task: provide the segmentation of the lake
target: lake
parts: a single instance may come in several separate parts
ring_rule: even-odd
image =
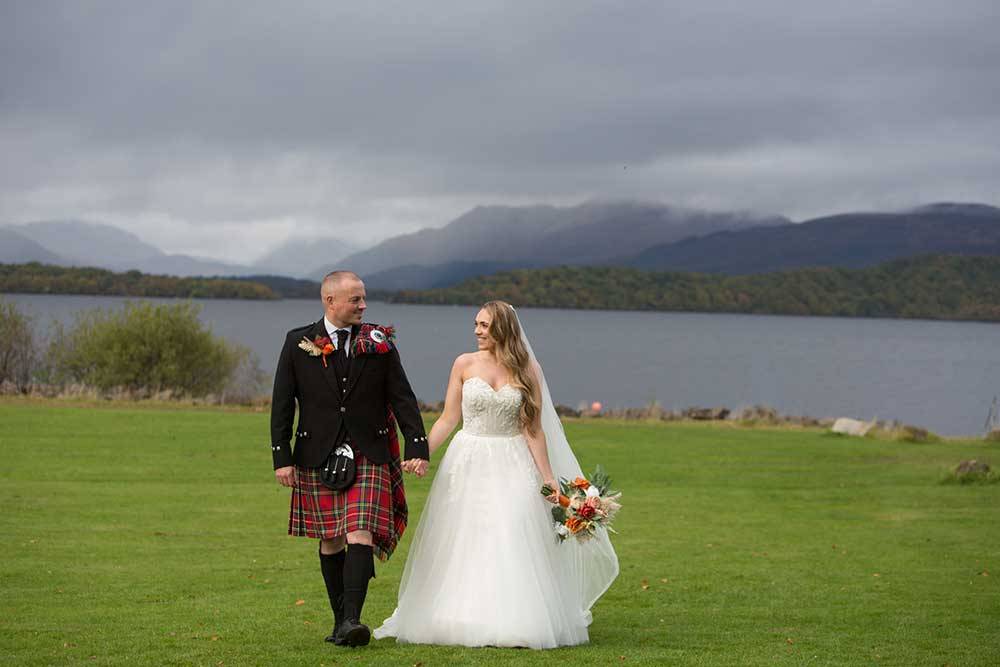
[[[986,323],[713,314],[519,309],[519,315],[546,375],[555,402],[573,406],[599,400],[607,407],[637,407],[654,400],[670,410],[694,406],[741,406],[767,404],[787,414],[833,417],[896,419],[948,435],[980,435],[993,397],[1000,392],[1000,325]],[[371,302],[366,319],[397,326],[399,351],[417,397],[429,402],[442,399],[455,355],[476,349],[472,331],[475,307],[406,305]],[[262,366],[272,373],[286,330],[318,320],[322,313],[320,300],[272,301],[200,300],[202,320],[217,334],[246,345],[259,354]],[[71,324],[74,312],[92,307],[120,308],[126,298],[12,294],[3,296],[34,317],[39,332],[53,319]]]

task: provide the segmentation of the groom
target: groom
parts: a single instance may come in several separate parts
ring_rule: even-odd
[[[320,538],[319,559],[334,618],[334,631],[325,639],[338,645],[363,646],[370,642],[370,630],[360,620],[370,578],[374,577],[374,555],[387,559],[405,528],[407,511],[403,489],[395,420],[399,423],[406,441],[404,469],[423,475],[429,458],[427,440],[417,402],[400,363],[391,328],[362,323],[366,294],[362,280],[352,272],[336,271],[325,276],[320,290],[325,312],[320,322],[289,331],[280,354],[274,382],[271,418],[271,444],[276,480],[293,489],[288,534]],[[354,484],[342,491],[333,491],[321,484],[319,470],[335,447],[348,442],[355,452],[356,474]],[[299,412],[294,451],[289,447],[297,404]]]

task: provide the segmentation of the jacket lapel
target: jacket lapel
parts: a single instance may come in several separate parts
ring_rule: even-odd
[[[349,372],[348,376],[347,391],[343,394],[346,399],[356,384],[364,366],[367,360],[367,355],[358,355],[355,353],[358,348],[355,344],[360,331],[360,327],[354,326],[352,330],[350,343],[351,347],[351,354],[349,358]]]
[[[320,364],[322,374],[329,385],[335,397],[339,400],[342,393],[339,380],[335,368],[335,364],[331,358],[326,358],[326,366],[323,368],[323,358],[319,357],[314,360]],[[310,333],[310,340],[314,340],[318,337],[328,337],[324,320],[320,319],[313,327]]]

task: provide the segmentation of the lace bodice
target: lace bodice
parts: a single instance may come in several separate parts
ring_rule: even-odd
[[[482,378],[475,376],[463,382],[462,408],[463,420],[463,430],[473,435],[488,436],[515,436],[521,433],[519,417],[522,399],[521,392],[509,384],[505,385],[496,391]]]

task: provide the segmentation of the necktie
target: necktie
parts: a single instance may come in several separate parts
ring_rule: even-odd
[[[338,373],[342,378],[346,376],[347,360],[347,352],[346,348],[349,331],[342,329],[336,330],[338,344],[335,354],[335,367]]]

